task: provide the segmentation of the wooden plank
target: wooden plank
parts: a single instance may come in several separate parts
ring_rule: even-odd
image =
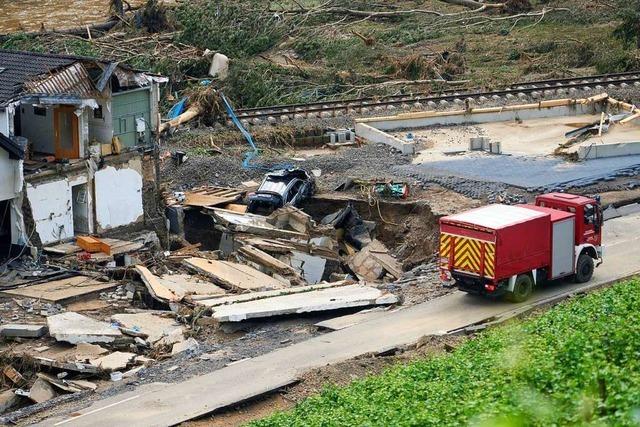
[[[640,118],[640,112],[638,112],[634,114],[628,117],[627,117],[619,122],[621,124],[625,124],[632,121],[637,119]]]
[[[176,302],[181,299],[160,282],[159,278],[151,273],[147,268],[141,265],[136,265],[135,268],[140,275],[143,282],[151,294],[154,298],[166,302]]]
[[[297,248],[293,245],[276,240],[259,238],[260,237],[245,237],[241,235],[237,239],[242,242],[260,249],[260,250],[268,252],[275,253],[287,254],[296,249]]]
[[[218,206],[228,204],[237,201],[240,197],[239,195],[233,196],[225,196],[221,197],[213,195],[202,194],[198,194],[186,193],[184,205],[198,207],[214,206]]]
[[[285,284],[249,266],[225,261],[219,261],[200,258],[190,258],[183,261],[183,264],[193,270],[210,278],[216,283],[223,287],[234,290],[247,291],[262,291],[286,288]]]
[[[295,269],[289,265],[253,246],[245,245],[240,248],[238,252],[250,260],[265,267],[270,270],[286,275],[298,275]]]
[[[69,242],[43,248],[44,252],[51,253],[61,255],[67,255],[79,252],[82,250],[79,246],[74,243]]]
[[[223,208],[230,211],[241,213],[246,213],[248,208],[248,206],[247,205],[235,204],[231,203],[231,204],[224,205]]]
[[[0,292],[1,296],[34,298],[55,303],[63,303],[67,302],[101,292],[118,286],[118,282],[101,282],[85,276],[77,276],[69,278],[51,281],[35,285],[31,285],[24,287]]]

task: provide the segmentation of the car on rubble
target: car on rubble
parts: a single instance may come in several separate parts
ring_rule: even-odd
[[[306,199],[312,196],[315,191],[315,179],[303,169],[296,168],[292,169],[285,169],[267,173],[259,187],[255,192],[249,195],[247,212],[262,215],[268,215],[277,209],[289,204],[294,206],[298,206]]]

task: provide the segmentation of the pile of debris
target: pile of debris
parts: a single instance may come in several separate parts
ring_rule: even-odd
[[[317,222],[298,207],[288,203],[265,216],[247,212],[248,192],[257,189],[258,183],[248,183],[241,189],[203,187],[166,196],[169,211],[189,210],[209,219],[209,232],[218,234],[217,247],[204,250],[201,242],[189,243],[183,238],[170,241],[181,247],[172,251],[163,251],[156,233],[143,233],[126,240],[94,236],[77,236],[74,240],[38,250],[35,258],[25,255],[7,264],[2,276],[0,313],[3,363],[0,386],[0,413],[30,404],[46,402],[64,394],[94,392],[115,381],[134,381],[150,364],[182,353],[197,354],[202,343],[197,340],[201,332],[224,333],[245,321],[268,320],[295,315],[381,306],[389,307],[399,303],[399,297],[389,292],[392,283],[402,277],[402,268],[381,242],[375,239],[376,223],[363,220],[351,204]],[[167,215],[175,222],[180,222],[180,215]]]

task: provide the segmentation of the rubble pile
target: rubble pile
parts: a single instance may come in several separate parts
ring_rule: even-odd
[[[246,321],[266,321],[303,314],[393,306],[403,301],[392,284],[403,276],[402,266],[376,237],[376,223],[363,220],[351,203],[318,222],[298,207],[288,203],[267,215],[247,213],[248,192],[257,190],[258,182],[247,182],[239,188],[200,186],[184,192],[167,193],[165,199],[170,219],[179,226],[187,211],[210,219],[212,225],[208,231],[218,236],[216,249],[203,249],[203,242],[188,243],[182,234],[170,236],[175,250],[165,251],[155,233],[132,235],[126,240],[96,236],[78,236],[72,241],[43,248],[36,258],[24,255],[5,266],[0,294],[4,298],[0,308],[3,364],[1,410],[5,413],[30,404],[48,402],[64,395],[100,391],[115,382],[136,381],[152,364],[186,353],[197,355],[207,334],[232,332],[226,325],[239,325]]]

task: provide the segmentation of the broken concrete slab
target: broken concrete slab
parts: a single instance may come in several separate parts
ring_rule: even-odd
[[[181,299],[169,289],[163,285],[157,276],[156,276],[144,266],[140,265],[136,265],[135,268],[152,297],[163,302],[177,302]]]
[[[379,318],[401,309],[401,307],[390,311],[388,307],[378,307],[373,309],[365,310],[351,314],[337,317],[316,323],[315,326],[319,328],[335,331],[347,328],[363,322]]]
[[[267,222],[279,229],[290,229],[299,233],[308,234],[313,228],[315,224],[310,215],[307,214],[300,209],[291,205],[287,205],[284,207],[276,210],[267,217]]]
[[[188,296],[197,295],[223,295],[227,292],[220,287],[210,282],[200,280],[189,275],[183,274],[178,274],[174,275],[165,275],[158,278],[160,283],[181,299]]]
[[[194,301],[200,305],[210,307],[239,303],[287,295],[307,292],[343,286],[347,286],[355,283],[351,279],[337,282],[295,287],[279,290],[246,293],[238,295],[230,295],[222,297],[204,299]]]
[[[285,284],[249,266],[225,261],[219,261],[200,258],[190,258],[183,261],[184,265],[193,270],[208,277],[221,286],[232,290],[251,291],[261,291],[286,288]]]
[[[57,395],[51,384],[42,378],[38,378],[34,383],[29,391],[29,398],[33,401],[37,403],[41,403],[53,399]]]
[[[327,260],[321,257],[311,255],[297,251],[292,251],[291,262],[292,267],[299,271],[301,275],[308,283],[313,284],[321,282],[324,276]]]
[[[171,354],[174,355],[187,351],[193,351],[198,349],[199,345],[198,341],[191,337],[186,340],[181,342],[176,343],[173,345]]]
[[[110,343],[122,336],[120,330],[108,324],[74,312],[67,312],[47,317],[47,321],[50,335],[59,341],[64,341],[72,344],[85,343]]]
[[[18,404],[20,400],[19,396],[16,395],[14,389],[9,389],[11,390],[6,390],[0,393],[0,414],[6,412]]]
[[[399,279],[402,275],[402,268],[399,262],[388,253],[388,249],[378,240],[373,240],[370,244],[354,255],[349,262],[350,267],[361,279],[368,280],[376,280],[381,278],[385,272],[389,273],[394,278]]]
[[[237,322],[250,319],[311,312],[334,310],[344,308],[369,306],[374,305],[387,305],[397,303],[399,299],[394,295],[368,286],[358,285],[349,285],[339,287],[269,298],[217,307],[213,309],[213,318],[221,322]]]
[[[280,229],[274,226],[268,222],[266,217],[247,213],[244,214],[227,210],[216,208],[206,208],[206,212],[211,215],[216,223],[225,227],[230,231],[235,232],[249,233],[270,238],[291,238],[306,239],[308,236],[304,233]]]
[[[90,361],[91,365],[92,365],[107,372],[118,371],[126,368],[129,364],[133,362],[136,356],[136,353],[122,352],[118,351],[107,355]]]
[[[43,283],[15,289],[0,292],[0,296],[32,298],[60,304],[101,292],[118,286],[118,282],[101,282],[91,278],[83,276],[77,276],[69,278],[56,280]]]
[[[40,324],[4,324],[0,326],[0,336],[9,337],[36,338],[44,336],[47,332],[47,326]]]
[[[143,333],[147,336],[147,341],[153,344],[177,330],[182,334],[183,327],[176,323],[175,319],[161,316],[150,313],[144,313],[128,314],[125,313],[112,315],[111,319],[126,328],[131,329],[136,329]]]

